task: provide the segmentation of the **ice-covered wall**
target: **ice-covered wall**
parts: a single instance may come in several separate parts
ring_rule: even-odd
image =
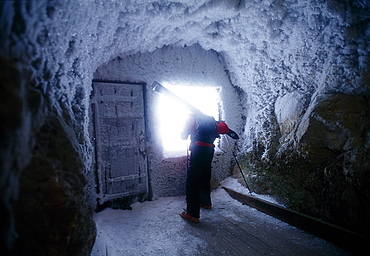
[[[240,115],[244,123],[244,134],[240,145],[240,156],[246,156],[259,188],[278,194],[295,208],[348,227],[359,227],[363,231],[368,229],[369,197],[369,97],[369,2],[365,0],[291,0],[281,1],[267,0],[239,1],[235,0],[113,1],[1,1],[0,6],[0,52],[4,63],[12,67],[0,71],[5,74],[12,74],[7,83],[1,84],[2,99],[10,99],[13,94],[12,107],[1,112],[2,134],[6,134],[6,140],[1,143],[1,201],[5,219],[10,219],[12,208],[11,201],[18,198],[18,178],[21,173],[31,173],[41,166],[48,179],[39,179],[37,175],[31,175],[36,183],[55,200],[34,200],[33,183],[24,181],[24,195],[30,195],[30,202],[36,202],[28,211],[53,208],[55,202],[66,211],[65,218],[40,240],[32,240],[36,248],[47,249],[62,255],[80,252],[86,255],[94,233],[90,215],[86,213],[86,193],[80,189],[92,163],[91,146],[88,137],[88,116],[89,96],[94,72],[102,65],[119,56],[150,53],[165,46],[183,47],[197,43],[205,50],[213,50],[222,56],[231,85],[237,87],[244,110]],[[1,226],[6,238],[1,241],[8,246],[14,235],[12,225]],[[322,140],[313,139],[318,132],[321,138],[331,138],[321,145]],[[322,150],[327,159],[317,158]],[[38,230],[32,235],[27,238],[37,238]],[[286,110],[297,106],[297,112]],[[30,216],[24,223],[33,223]],[[18,70],[21,78],[14,79]],[[343,217],[334,213],[344,211]],[[330,109],[329,116],[325,114],[326,108]],[[356,126],[347,120],[355,120]]]

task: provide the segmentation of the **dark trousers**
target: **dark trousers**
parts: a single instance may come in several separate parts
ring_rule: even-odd
[[[200,204],[211,205],[210,190],[211,169],[211,165],[214,153],[214,147],[198,146],[193,146],[191,150],[190,160],[190,164],[187,172],[186,189],[186,195],[187,211],[192,217],[199,218],[200,216]]]

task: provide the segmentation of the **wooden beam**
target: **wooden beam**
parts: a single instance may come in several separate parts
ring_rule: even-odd
[[[227,191],[231,197],[242,203],[252,207],[262,212],[301,229],[317,236],[342,248],[351,253],[355,253],[357,255],[370,255],[370,238],[359,235],[353,232],[335,225],[325,222],[321,220],[283,207],[258,198],[240,193],[228,188],[224,187],[222,188]]]

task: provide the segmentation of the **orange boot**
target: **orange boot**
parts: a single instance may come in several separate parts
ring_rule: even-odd
[[[181,217],[185,219],[195,223],[199,223],[199,218],[195,218],[190,215],[185,211],[183,211],[180,215]]]

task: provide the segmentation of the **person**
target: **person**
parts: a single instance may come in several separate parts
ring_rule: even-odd
[[[207,116],[201,113],[197,113],[190,116],[186,122],[180,137],[185,140],[190,136],[191,142],[189,148],[190,152],[190,163],[187,171],[186,186],[186,209],[179,215],[183,218],[191,221],[197,223],[199,222],[200,214],[200,207],[207,209],[211,209],[212,207],[210,191],[211,168],[215,145],[213,144],[216,138],[221,134],[226,134],[229,132],[229,128],[225,122],[221,121],[216,122],[214,118],[210,116]],[[210,129],[203,129],[203,132],[199,127],[199,118],[209,120],[211,127]],[[215,126],[214,130],[212,130],[212,120],[214,121],[213,126]]]

